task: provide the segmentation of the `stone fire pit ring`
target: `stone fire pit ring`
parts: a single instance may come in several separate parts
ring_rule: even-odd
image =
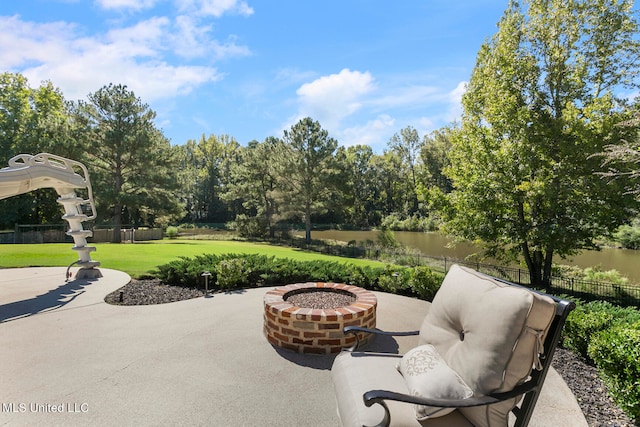
[[[373,293],[360,287],[337,283],[309,282],[293,284],[276,288],[267,292],[264,297],[264,335],[272,345],[300,353],[315,354],[325,354],[338,353],[344,348],[349,347],[355,343],[356,338],[353,334],[345,335],[342,331],[345,326],[359,326],[367,328],[376,328],[376,318],[377,298]],[[293,293],[320,291],[346,293],[355,295],[355,301],[349,305],[333,309],[314,309],[295,306],[285,300]],[[366,343],[370,334],[359,334],[360,343]]]

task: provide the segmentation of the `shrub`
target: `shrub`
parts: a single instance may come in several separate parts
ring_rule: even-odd
[[[436,221],[431,218],[426,218],[416,215],[406,217],[402,217],[396,213],[394,213],[383,218],[381,222],[381,227],[390,229],[396,231],[432,231],[436,229],[437,225]]]
[[[383,248],[395,248],[400,246],[391,230],[385,228],[378,231],[377,236],[377,243]]]
[[[268,235],[269,231],[268,225],[265,219],[260,217],[252,217],[242,214],[238,214],[235,219],[234,228],[240,237],[245,237],[249,238],[254,237],[265,237]]]
[[[244,287],[249,285],[249,275],[251,271],[248,267],[245,259],[239,258],[232,258],[234,259],[222,260],[216,266],[216,275],[217,279],[216,283],[221,289],[230,290],[235,288]]]
[[[258,255],[247,254],[243,255],[233,254],[215,255],[207,254],[189,258],[183,257],[155,268],[154,275],[168,284],[189,287],[204,287],[203,272],[208,271],[212,274],[208,283],[217,285],[221,289],[231,289],[252,286],[279,285],[289,283],[312,281],[341,282],[369,289],[373,289],[430,299],[439,287],[443,277],[426,267],[410,268],[397,266],[377,267],[362,267],[351,264],[320,260],[302,261]]]
[[[220,288],[229,289],[251,286],[259,286],[299,282],[312,280],[342,282],[368,288],[374,287],[381,269],[355,266],[350,264],[319,260],[309,261],[299,261],[283,258],[278,258],[261,255],[240,255],[236,254],[214,255],[209,254],[188,258],[180,258],[169,263],[157,267],[154,274],[167,284],[190,287],[195,286],[203,286],[204,282],[201,275],[204,271],[211,271],[210,283],[217,283]]]
[[[350,265],[351,269],[349,276],[346,282],[348,284],[368,289],[374,289],[378,278],[383,270],[381,267],[377,268],[369,267],[361,267]]]
[[[408,268],[390,266],[388,265],[379,275],[377,283],[377,288],[382,291],[397,294],[406,294],[410,288],[409,284],[410,272]]]
[[[413,292],[418,298],[431,301],[440,287],[444,279],[443,275],[432,271],[431,268],[424,266],[412,268],[409,280],[409,285]]]
[[[601,332],[594,337],[588,347],[589,356],[593,359],[614,400],[628,415],[640,422],[640,320],[633,323],[617,325]]]
[[[584,276],[584,280],[595,282],[603,282],[616,284],[623,285],[628,283],[628,278],[622,277],[618,271],[614,269],[606,271],[602,271],[600,268],[596,267],[596,268],[589,267],[583,270]]]
[[[174,226],[168,226],[165,233],[168,238],[171,239],[175,239],[178,235],[178,228]]]
[[[638,222],[634,221],[632,225],[624,225],[620,226],[613,236],[614,240],[620,244],[623,248],[636,250],[640,248],[640,228]]]
[[[640,312],[631,307],[625,308],[619,307],[604,301],[594,301],[587,303],[578,303],[576,309],[571,313],[567,319],[563,333],[563,345],[567,348],[579,354],[588,360],[590,360],[588,353],[588,346],[593,337],[598,333],[608,328],[613,325],[632,322],[636,320],[640,320]]]
[[[613,315],[602,310],[591,310],[583,305],[577,305],[576,309],[567,318],[564,330],[564,336],[563,345],[567,348],[588,359],[587,349],[590,341],[593,335],[603,330],[610,325],[613,319]]]
[[[229,254],[219,255],[207,254],[189,258],[183,257],[155,268],[154,275],[166,283],[179,286],[204,288],[204,279],[201,274],[206,271],[210,271],[209,284],[227,290],[253,286],[279,285],[298,282],[319,281],[344,283],[368,289],[373,289],[431,300],[439,288],[443,278],[441,274],[435,273],[428,267],[411,268],[398,266],[374,267],[362,267],[347,263],[320,260],[300,261],[263,255],[247,254]]]

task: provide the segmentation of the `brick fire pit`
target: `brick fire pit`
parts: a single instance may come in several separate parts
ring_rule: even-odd
[[[347,326],[360,326],[368,328],[376,328],[376,315],[377,299],[373,293],[359,287],[343,284],[317,282],[287,285],[267,292],[264,298],[264,333],[268,341],[275,346],[295,351],[299,353],[327,354],[340,352],[343,348],[348,347],[355,343],[355,336],[351,335],[347,336],[343,335],[342,329]],[[314,309],[295,306],[285,300],[292,294],[313,291],[336,292],[352,294],[355,298],[355,302],[347,306],[333,309]],[[369,338],[369,334],[359,334],[361,343],[365,343]]]

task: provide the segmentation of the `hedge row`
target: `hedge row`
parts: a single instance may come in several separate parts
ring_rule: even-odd
[[[614,400],[631,418],[640,421],[640,311],[632,307],[622,308],[603,301],[595,301],[587,303],[578,301],[576,309],[569,315],[564,331],[563,346],[579,354],[589,361],[595,364],[602,378],[607,385]]]
[[[208,283],[211,289],[228,290],[259,286],[271,286],[310,281],[320,281],[345,283],[373,290],[379,290],[431,300],[442,283],[443,275],[432,271],[429,267],[361,267],[352,264],[318,260],[302,261],[263,255],[240,254],[227,254],[219,255],[207,254],[191,258],[183,257],[158,267],[153,274],[167,284],[179,286],[204,288],[205,284],[203,272],[209,272]]]

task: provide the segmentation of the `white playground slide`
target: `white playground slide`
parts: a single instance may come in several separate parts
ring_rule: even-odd
[[[56,200],[64,206],[65,214],[61,217],[69,223],[69,229],[66,234],[72,237],[75,244],[72,249],[78,253],[79,259],[74,263],[81,267],[75,278],[96,278],[101,277],[100,269],[95,268],[101,264],[96,261],[91,261],[90,253],[97,248],[87,246],[86,238],[92,236],[92,231],[83,229],[82,222],[95,219],[96,214],[88,171],[82,163],[58,156],[46,153],[41,153],[36,155],[20,154],[10,159],[7,167],[0,169],[0,200],[42,188],[54,188],[60,197]],[[75,189],[85,189],[88,195],[87,200],[76,195]]]

